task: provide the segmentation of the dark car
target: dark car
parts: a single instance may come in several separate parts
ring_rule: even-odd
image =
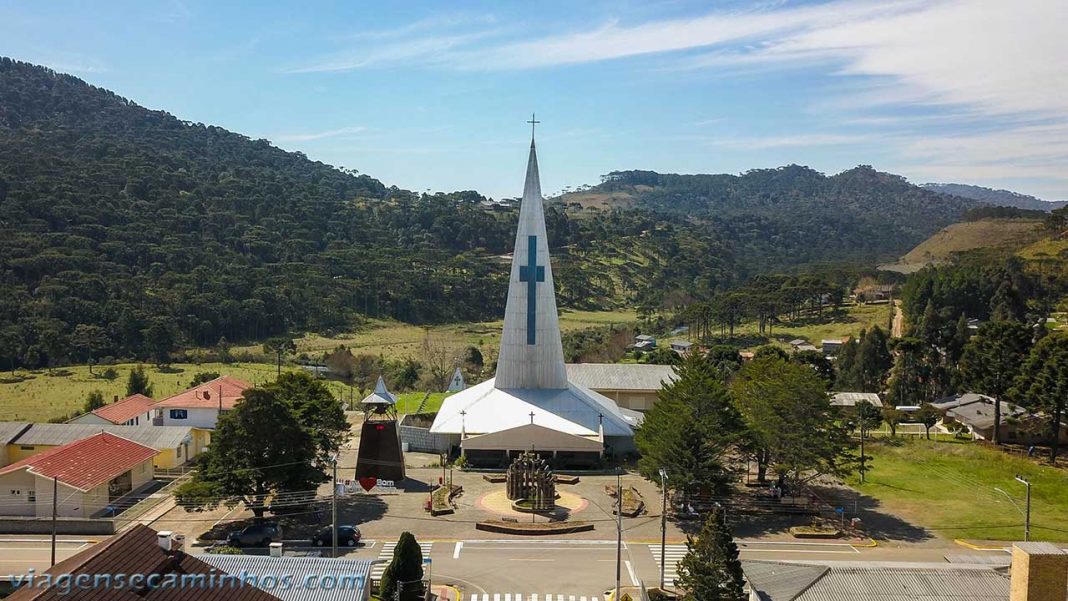
[[[276,524],[268,523],[251,525],[239,531],[231,532],[228,538],[228,544],[235,547],[248,546],[269,546],[270,542],[282,542],[282,532],[281,527]]]
[[[337,537],[339,546],[355,547],[361,541],[361,532],[356,526],[341,525],[337,527]],[[327,527],[322,529],[312,537],[312,544],[315,546],[333,546],[331,527]]]

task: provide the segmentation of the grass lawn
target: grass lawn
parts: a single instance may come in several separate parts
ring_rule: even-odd
[[[21,371],[15,372],[26,379],[16,383],[0,384],[0,421],[44,421],[80,410],[91,390],[100,390],[109,403],[114,396],[124,397],[127,376],[136,364],[122,364],[113,366],[120,373],[117,378],[109,381],[89,374],[87,366],[76,366],[57,369],[52,376],[43,370],[33,372]],[[255,363],[205,363],[200,365],[188,364],[175,364],[161,371],[150,365],[144,366],[153,386],[153,398],[161,399],[187,388],[195,374],[202,372],[214,372],[239,378],[253,384],[262,384],[274,380],[277,372],[275,366]],[[398,413],[414,412],[424,397],[424,392],[398,393]],[[352,397],[358,403],[360,393],[337,381],[326,381],[327,386],[339,397],[347,400]],[[432,393],[423,411],[437,411],[447,393]],[[93,370],[99,373],[103,369],[99,366]]]
[[[1013,479],[1016,474],[1022,475],[1032,482],[1032,540],[1068,541],[1068,471],[1041,465],[1022,457],[1013,456],[968,442],[925,441],[921,439],[904,441],[899,444],[871,444],[867,450],[874,459],[863,486],[855,478],[848,483],[863,493],[877,499],[883,509],[917,525],[921,525],[946,538],[1002,540],[1022,540],[1024,517],[1004,495],[994,489],[999,488],[1009,494],[1022,510],[1024,503],[1025,487]]]

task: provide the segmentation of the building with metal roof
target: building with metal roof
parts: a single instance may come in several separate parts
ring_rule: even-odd
[[[368,559],[360,559],[308,557],[233,555],[208,555],[199,556],[200,560],[220,570],[233,575],[247,574],[253,576],[271,575],[290,576],[294,583],[312,582],[315,586],[269,587],[260,577],[256,583],[262,590],[284,601],[364,601],[370,598],[370,577],[373,561]]]
[[[830,404],[835,407],[854,408],[858,403],[866,402],[878,408],[883,408],[883,402],[877,393],[859,392],[840,392],[832,394]]]
[[[614,364],[583,363],[565,365],[569,381],[590,389],[613,400],[621,407],[633,410],[644,411],[652,407],[661,389],[676,378],[674,367],[667,365],[641,364]]]
[[[952,431],[957,424],[964,426],[974,439],[983,440],[992,440],[995,421],[994,410],[994,399],[986,395],[975,393],[965,393],[944,398],[932,403],[934,407],[943,411],[945,415],[939,424],[939,429],[943,431]],[[1000,441],[1019,444],[1033,444],[1047,442],[1051,436],[1050,432],[1051,428],[1050,419],[1045,416],[1029,412],[1021,406],[1000,400]],[[1062,423],[1059,429],[1060,443],[1068,443],[1068,426]]]
[[[6,465],[10,462],[7,448],[9,444],[32,425],[26,422],[0,422],[0,467]]]
[[[988,566],[932,565],[928,567],[908,567],[827,563],[823,565],[767,561],[742,561],[743,568],[752,599],[759,601],[948,601],[962,599],[973,601],[1005,601],[1009,599],[1010,579]]]
[[[27,424],[18,435],[8,441],[5,447],[4,465],[17,461],[44,451],[80,440],[105,432],[128,439],[156,450],[155,467],[165,469],[181,466],[194,458],[206,448],[207,438],[202,430],[199,434],[193,428],[178,426],[144,426],[68,424]],[[0,432],[5,427],[6,423],[0,423]]]

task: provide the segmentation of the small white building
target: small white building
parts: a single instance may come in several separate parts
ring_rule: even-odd
[[[233,409],[236,404],[242,397],[245,390],[252,386],[246,382],[229,376],[223,376],[184,391],[160,401],[153,406],[153,425],[186,426],[203,429],[214,429],[220,414]]]
[[[98,516],[121,498],[145,488],[154,478],[153,459],[158,452],[154,449],[106,432],[98,434],[27,458],[0,469],[0,515],[48,517],[52,515],[53,487],[58,489],[57,514],[61,517],[89,518]]]
[[[693,343],[686,341],[675,341],[670,343],[670,349],[681,355],[687,355],[693,347]]]

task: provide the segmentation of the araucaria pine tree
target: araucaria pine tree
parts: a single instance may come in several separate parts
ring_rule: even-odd
[[[422,580],[423,576],[422,559],[422,551],[414,536],[409,532],[405,531],[400,535],[392,560],[383,573],[380,587],[382,599],[398,599],[402,601],[420,601],[423,597]]]
[[[725,522],[725,515],[719,508],[709,514],[698,537],[687,536],[687,553],[679,564],[677,585],[683,593],[681,599],[685,601],[741,601],[746,598],[743,592],[744,578],[737,547]]]

